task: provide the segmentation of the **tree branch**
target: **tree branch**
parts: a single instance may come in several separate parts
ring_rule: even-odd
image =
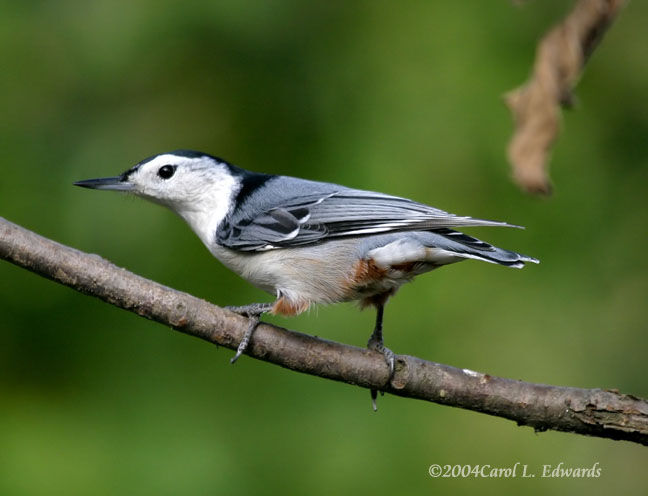
[[[547,194],[551,192],[551,184],[546,171],[549,153],[560,129],[560,106],[570,106],[573,100],[572,91],[578,80],[585,63],[624,4],[626,0],[579,0],[562,22],[551,29],[538,44],[532,75],[526,83],[507,94],[505,100],[512,113],[515,123],[515,130],[508,146],[508,157],[513,167],[513,177],[520,187],[528,192]]]
[[[381,355],[375,352],[333,342],[262,323],[257,329],[247,351],[248,355],[292,370],[357,385],[366,388],[376,388],[400,396],[420,399],[506,418],[541,431],[549,429],[635,442],[648,446],[648,401],[611,390],[549,386],[496,377],[464,369],[460,369],[404,355],[398,356],[395,376],[389,385],[387,368]],[[247,328],[247,319],[187,294],[177,291],[141,277],[116,266],[96,255],[87,254],[37,235],[0,217],[0,258],[67,286],[171,327],[179,331],[234,350]]]

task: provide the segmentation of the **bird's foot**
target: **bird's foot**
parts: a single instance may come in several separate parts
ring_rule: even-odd
[[[270,311],[273,307],[273,303],[253,303],[248,305],[236,306],[224,306],[225,309],[243,316],[248,317],[259,316]]]
[[[390,349],[385,346],[382,340],[376,339],[374,335],[372,335],[367,344],[367,348],[371,350],[376,351],[382,354],[389,369],[389,380],[393,379],[395,367],[395,353]]]
[[[367,345],[368,349],[378,352],[382,354],[389,369],[389,377],[387,383],[388,385],[394,376],[395,366],[395,353],[384,345],[382,339],[377,338],[374,333],[369,340]],[[374,389],[370,390],[373,411],[377,411],[377,406],[376,402],[378,390]],[[385,395],[383,391],[380,391],[381,395]]]
[[[271,310],[273,303],[256,303],[242,306],[227,306],[225,309],[249,318],[249,324],[234,356],[230,359],[230,363],[235,363],[238,359],[246,350],[253,334],[260,321],[260,316],[265,313]]]

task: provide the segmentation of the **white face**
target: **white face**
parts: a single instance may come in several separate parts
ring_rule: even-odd
[[[218,226],[231,210],[234,196],[240,187],[240,179],[233,175],[228,165],[206,155],[202,155],[197,152],[183,152],[178,154],[170,153],[162,154],[141,162],[120,176],[79,181],[76,185],[93,189],[127,191],[168,207],[184,218],[209,248],[214,241],[214,234]]]
[[[139,164],[126,173],[128,181],[132,186],[133,193],[169,207],[185,219],[200,238],[209,247],[213,239],[216,228],[228,213],[231,207],[234,195],[238,188],[238,179],[232,175],[225,164],[219,162],[208,156],[192,157],[170,154],[161,154],[148,161]]]
[[[150,160],[139,164],[126,173],[126,182],[130,183],[132,192],[138,195],[167,206],[177,211],[189,208],[201,208],[200,204],[205,202],[212,203],[212,195],[224,192],[224,187],[233,187],[232,178],[225,165],[219,163],[207,156],[195,158],[186,157],[172,154],[161,154]]]

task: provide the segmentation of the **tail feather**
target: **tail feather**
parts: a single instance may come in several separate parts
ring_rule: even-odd
[[[525,263],[539,263],[538,259],[512,251],[496,247],[483,241],[460,232],[449,229],[440,229],[432,232],[439,235],[439,239],[434,246],[453,253],[460,257],[476,259],[515,268],[520,268],[524,267]]]

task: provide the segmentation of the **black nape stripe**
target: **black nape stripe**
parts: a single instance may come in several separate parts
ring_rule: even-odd
[[[173,155],[180,156],[188,158],[199,158],[207,156],[211,156],[206,153],[192,150],[184,149],[179,149],[167,153]],[[222,161],[216,157],[211,157],[217,160]]]
[[[212,159],[218,163],[223,164],[229,167],[234,167],[229,163],[225,160],[219,157],[203,152],[193,150],[185,149],[179,149],[167,153],[173,155],[179,156],[187,158],[200,158],[207,157]],[[156,157],[150,157],[147,161]]]
[[[162,155],[173,155],[188,158],[197,158],[208,157],[219,163],[224,164],[232,169],[234,167],[226,161],[220,158],[203,152],[185,149],[179,149],[172,151],[150,156],[142,160],[130,169],[121,174],[121,181],[125,181],[143,165]]]
[[[245,171],[241,176],[241,187],[236,196],[234,201],[234,205],[240,205],[244,202],[258,189],[275,176],[269,174],[259,173],[253,173]]]

